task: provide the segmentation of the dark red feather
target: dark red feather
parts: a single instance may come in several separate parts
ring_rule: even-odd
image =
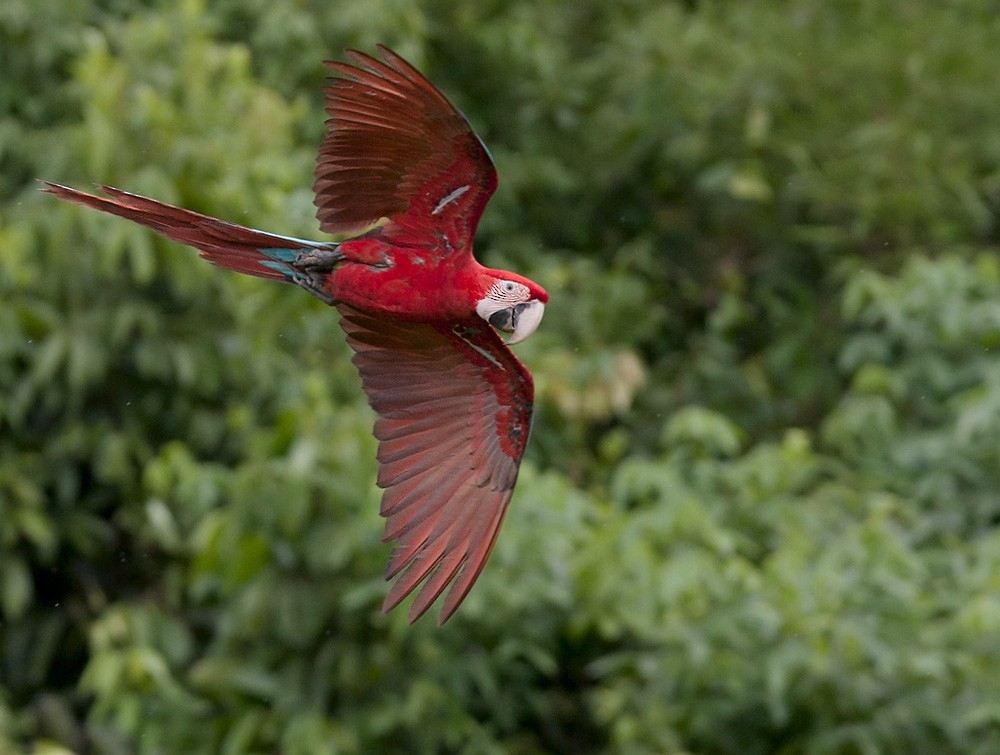
[[[454,325],[414,323],[362,313],[339,304],[343,325],[369,400],[378,415],[374,433],[379,440],[379,485],[385,489],[381,512],[387,519],[384,539],[397,541],[387,571],[387,578],[398,577],[384,601],[388,611],[423,583],[409,613],[410,622],[421,616],[447,586],[451,586],[438,619],[442,623],[454,612],[476,579],[491,552],[511,496],[526,443],[532,414],[533,386],[530,374],[491,328],[483,322],[470,321]]]
[[[126,218],[149,228],[170,239],[197,248],[204,258],[218,266],[259,277],[289,282],[289,274],[268,266],[276,263],[275,257],[264,254],[262,250],[301,250],[324,248],[325,244],[262,232],[108,186],[97,187],[107,196],[95,195],[50,182],[43,182],[43,190],[64,200]]]
[[[387,236],[405,236],[408,243],[420,242],[440,248],[442,255],[452,249],[471,254],[471,242],[482,211],[497,185],[496,172],[489,154],[462,114],[417,70],[384,46],[378,47],[382,61],[358,51],[347,51],[354,64],[330,61],[324,63],[334,74],[325,90],[328,133],[319,151],[314,187],[321,226],[328,233],[357,233],[385,218],[390,221],[383,231]],[[442,234],[449,244],[441,246]]]

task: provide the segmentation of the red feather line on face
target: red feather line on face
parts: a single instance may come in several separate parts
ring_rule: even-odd
[[[539,306],[549,299],[539,286],[512,273],[484,269],[471,256],[472,237],[484,206],[496,187],[497,175],[487,152],[462,115],[418,71],[387,49],[378,47],[382,60],[357,52],[347,52],[354,64],[327,62],[334,74],[326,89],[329,130],[318,156],[315,188],[322,229],[334,233],[358,232],[387,217],[387,223],[359,239],[321,243],[258,231],[110,187],[101,187],[104,197],[49,183],[42,187],[59,198],[132,220],[176,241],[193,246],[210,262],[242,273],[294,283],[338,308],[368,398],[378,417],[373,431],[379,442],[379,486],[385,490],[380,511],[386,519],[384,539],[397,543],[387,567],[387,579],[396,578],[384,602],[385,611],[416,591],[408,618],[415,621],[448,588],[438,620],[442,623],[452,615],[475,582],[493,548],[513,491],[530,430],[533,395],[532,377],[476,309],[497,279],[522,282],[532,303]]]
[[[397,541],[385,576],[398,578],[385,599],[384,610],[392,608],[424,582],[408,614],[411,622],[420,616],[453,580],[439,617],[440,624],[451,616],[478,577],[493,547],[511,497],[530,427],[534,384],[529,373],[486,323],[471,321],[453,327],[407,322],[367,315],[339,305],[344,328],[371,405],[379,416],[374,430],[379,442],[379,485],[385,489],[380,513],[387,518],[384,539]]]

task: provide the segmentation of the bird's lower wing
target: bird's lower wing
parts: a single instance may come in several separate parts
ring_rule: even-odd
[[[438,619],[441,624],[452,615],[478,577],[494,545],[509,502],[530,430],[533,390],[531,375],[487,324],[472,321],[448,325],[403,322],[386,317],[368,315],[339,304],[345,330],[370,403],[378,415],[374,433],[379,442],[379,485],[385,489],[380,513],[387,519],[384,538],[396,544],[388,566],[387,579],[397,577],[385,600],[384,610],[391,609],[423,583],[408,615],[410,622],[421,616],[451,583]]]

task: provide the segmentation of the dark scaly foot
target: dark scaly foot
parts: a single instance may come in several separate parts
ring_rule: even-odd
[[[292,264],[295,269],[311,274],[325,274],[333,271],[337,263],[344,259],[344,255],[339,251],[339,247],[325,247],[306,250],[299,253]]]

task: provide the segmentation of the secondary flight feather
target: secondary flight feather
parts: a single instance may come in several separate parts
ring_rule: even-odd
[[[324,88],[328,130],[318,154],[314,191],[320,228],[331,234],[362,234],[345,241],[316,242],[258,231],[104,185],[96,195],[45,181],[43,190],[68,201],[127,218],[176,241],[196,248],[207,261],[237,272],[296,284],[337,309],[369,402],[378,416],[375,423],[385,540],[395,543],[385,577],[394,580],[382,608],[387,611],[415,592],[408,618],[414,622],[447,590],[439,616],[441,624],[455,612],[481,572],[492,550],[510,500],[531,427],[533,384],[530,373],[508,347],[535,332],[549,297],[539,285],[515,273],[483,267],[472,256],[472,240],[480,217],[498,182],[490,155],[461,113],[417,70],[385,46],[378,46],[378,57],[347,50],[348,62],[325,62],[333,74]]]

